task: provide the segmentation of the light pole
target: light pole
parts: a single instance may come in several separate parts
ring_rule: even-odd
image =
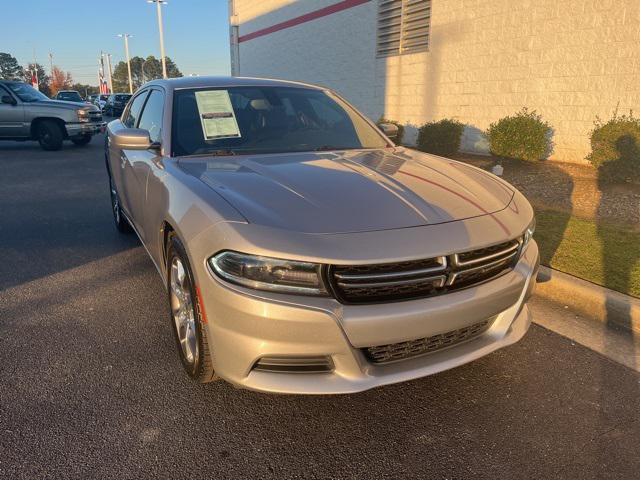
[[[128,42],[128,38],[134,36],[129,34],[125,33],[123,34],[118,34],[117,36],[122,38],[124,39],[126,59],[127,61],[128,75],[130,94],[133,94],[133,88],[131,71],[129,51]]]
[[[155,3],[157,8],[157,16],[159,32],[160,44],[161,58],[163,74],[163,78],[166,79],[167,77],[167,73],[165,56],[164,41],[162,15],[161,4],[167,4],[168,2],[164,0],[147,0],[147,3]]]
[[[114,93],[113,89],[112,76],[111,53],[107,53],[106,56],[107,60],[108,72],[108,81],[110,92],[110,93]]]

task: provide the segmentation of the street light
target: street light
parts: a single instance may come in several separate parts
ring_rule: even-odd
[[[165,56],[163,26],[161,4],[167,4],[168,2],[164,0],[147,0],[147,3],[155,3],[157,8],[157,16],[160,42],[161,58],[163,74],[163,78],[166,79],[167,77],[167,73]]]
[[[133,88],[131,71],[129,51],[128,42],[128,38],[130,38],[134,36],[129,34],[125,33],[123,34],[118,34],[117,36],[124,39],[125,51],[127,63],[129,84],[130,94],[133,94]]]

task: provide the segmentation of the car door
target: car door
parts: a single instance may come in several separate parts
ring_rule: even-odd
[[[143,241],[147,238],[148,230],[145,226],[146,222],[145,209],[148,177],[151,170],[159,159],[160,152],[156,147],[148,150],[134,150],[125,152],[127,158],[125,176],[125,192],[134,221],[134,225]],[[152,88],[143,107],[137,127],[148,131],[152,144],[161,145],[162,119],[164,107],[164,94],[160,89]]]
[[[120,150],[110,147],[110,153],[111,157],[112,171],[120,199],[121,207],[137,229],[137,220],[132,206],[135,202],[130,196],[135,197],[136,191],[141,188],[132,168],[130,157],[135,156],[135,150],[130,150],[124,149]],[[137,128],[143,106],[149,93],[149,89],[145,89],[137,94],[134,98],[130,107],[123,118],[122,123],[125,128]]]
[[[19,101],[6,89],[0,84],[0,97],[8,96],[16,101],[16,105],[0,102],[0,137],[21,137],[26,136],[25,117],[23,104]]]

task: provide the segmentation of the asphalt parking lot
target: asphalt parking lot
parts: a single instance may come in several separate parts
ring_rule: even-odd
[[[190,383],[182,372],[174,344],[163,285],[144,249],[133,236],[123,237],[113,227],[100,137],[83,149],[67,143],[60,152],[42,152],[35,143],[0,142],[0,442],[0,478],[403,478],[638,478],[640,470],[640,374],[535,324],[522,342],[468,365],[431,377],[348,396],[316,397],[267,395],[239,390],[223,382],[202,386]]]

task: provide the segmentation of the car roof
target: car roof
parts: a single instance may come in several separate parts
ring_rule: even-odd
[[[167,90],[174,90],[190,88],[223,87],[258,86],[283,87],[294,87],[321,90],[323,87],[305,83],[275,79],[246,77],[220,76],[195,76],[191,77],[184,77],[169,79],[160,79],[151,81],[142,86],[141,88],[154,85],[162,86]]]

